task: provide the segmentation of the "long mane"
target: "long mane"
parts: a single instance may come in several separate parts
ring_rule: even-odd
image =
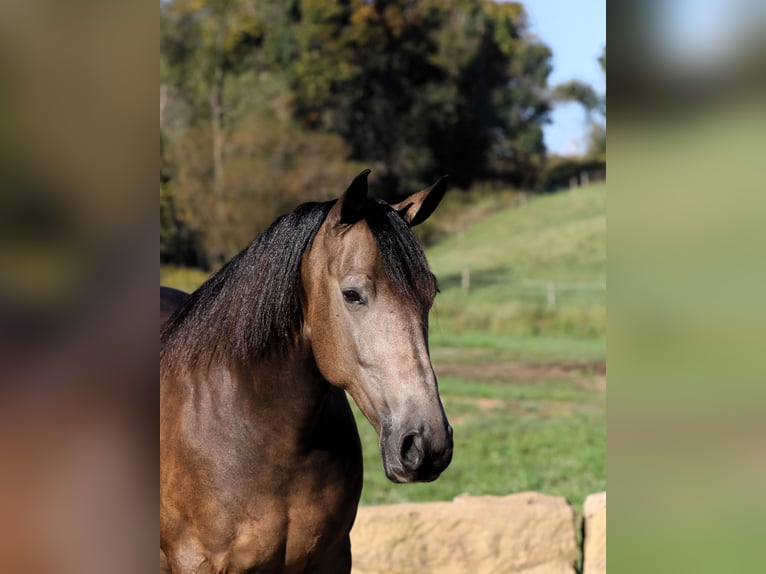
[[[204,363],[257,360],[275,354],[284,354],[292,348],[302,327],[303,315],[301,272],[301,259],[336,201],[319,203],[306,203],[278,219],[248,246],[199,287],[169,319],[161,332],[161,368],[179,368],[192,369]],[[387,274],[399,296],[415,304],[418,309],[427,312],[437,291],[436,280],[429,268],[422,249],[404,220],[384,202],[368,200],[364,210],[364,220],[373,234]]]
[[[176,311],[166,324],[161,334],[161,365],[174,364],[194,368],[204,359],[225,358],[237,360],[257,359],[273,353],[284,353],[291,347],[303,321],[302,312],[300,266],[302,257],[334,203],[306,203],[278,219],[246,248],[227,263],[192,294],[185,304]]]

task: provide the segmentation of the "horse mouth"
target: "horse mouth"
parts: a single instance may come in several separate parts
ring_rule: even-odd
[[[441,474],[443,470],[432,470],[429,472],[405,472],[398,469],[384,468],[387,478],[392,482],[400,484],[406,483],[427,482],[431,482],[437,479]]]
[[[397,483],[430,482],[435,481],[449,465],[452,457],[452,441],[437,453],[424,443],[422,436],[417,433],[411,433],[404,436],[399,442],[398,448],[392,453],[381,443],[381,456],[385,474],[390,481]]]

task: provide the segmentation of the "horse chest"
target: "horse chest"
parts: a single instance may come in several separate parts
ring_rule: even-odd
[[[171,566],[182,563],[192,568],[205,564],[199,572],[226,572],[230,574],[250,572],[290,574],[316,572],[348,572],[350,568],[349,534],[355,515],[361,489],[362,469],[360,445],[352,415],[342,392],[333,392],[312,427],[308,440],[297,441],[289,428],[277,435],[261,425],[251,436],[245,427],[234,425],[230,416],[226,425],[210,423],[211,417],[200,417],[206,402],[200,400],[178,435],[183,439],[172,450],[169,439],[164,440],[166,451],[161,482],[161,519],[164,547],[168,549],[172,572],[186,573],[188,569]]]
[[[320,473],[303,473],[285,486],[290,493],[284,498],[255,497],[247,509],[247,515],[255,518],[244,518],[235,527],[236,535],[226,555],[227,570],[278,572],[287,574],[310,572],[337,571],[336,566],[343,563],[348,553],[348,537],[355,515],[358,496],[358,487],[354,482],[338,481],[332,470],[327,469],[323,477]],[[335,479],[334,483],[328,482],[328,474]]]

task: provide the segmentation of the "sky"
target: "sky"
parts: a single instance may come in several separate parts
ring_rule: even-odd
[[[606,93],[605,78],[597,61],[606,43],[606,0],[522,0],[528,14],[531,32],[551,48],[553,69],[548,81],[551,86],[572,79],[584,80],[600,94]],[[586,146],[587,127],[583,109],[577,104],[563,104],[555,107],[551,115],[552,123],[545,128],[544,135],[547,148],[551,153],[568,154],[584,153]]]

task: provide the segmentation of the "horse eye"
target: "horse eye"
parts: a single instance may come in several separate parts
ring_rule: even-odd
[[[347,303],[353,303],[358,304],[362,303],[362,298],[359,292],[353,289],[346,289],[342,291],[344,299]]]

